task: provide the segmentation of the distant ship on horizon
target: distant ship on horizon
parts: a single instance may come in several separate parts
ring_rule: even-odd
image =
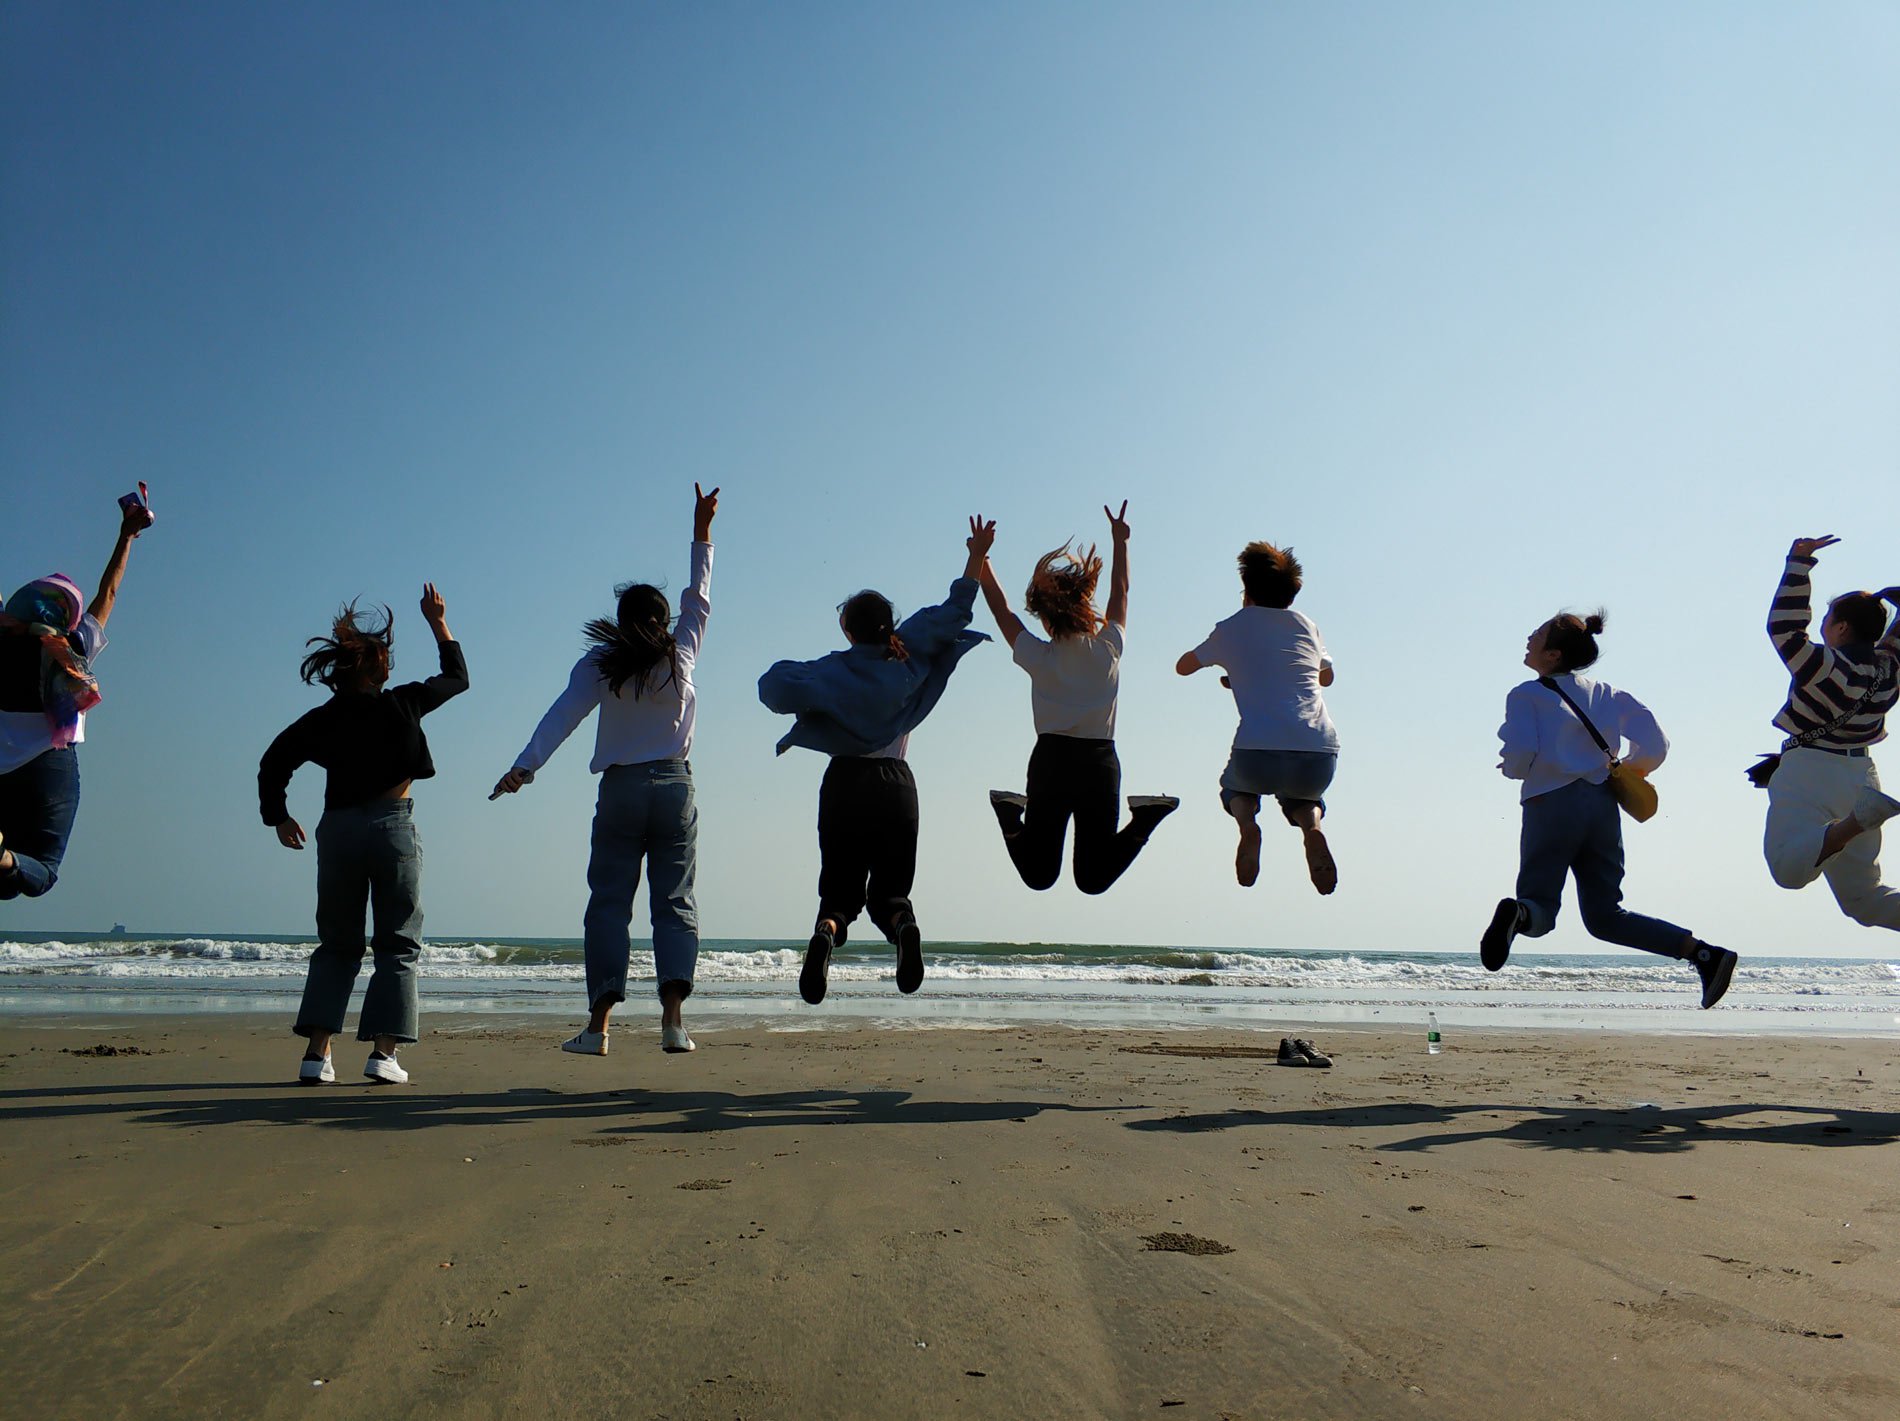
[[[116,938],[125,938],[128,934],[126,925],[122,923],[115,923],[112,928],[108,936]]]

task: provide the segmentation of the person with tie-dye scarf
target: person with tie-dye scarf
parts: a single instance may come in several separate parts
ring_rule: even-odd
[[[7,597],[0,618],[0,899],[42,896],[54,886],[74,826],[80,795],[77,745],[83,741],[85,712],[102,699],[90,665],[106,642],[105,628],[124,576],[131,544],[154,520],[143,499],[122,504],[121,526],[115,546],[90,605],[70,577],[56,573],[30,581]]]

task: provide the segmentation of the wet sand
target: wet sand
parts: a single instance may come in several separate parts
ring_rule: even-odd
[[[361,1047],[339,1042],[335,1087],[291,1084],[298,1044],[275,1021],[145,1018],[87,1024],[0,1023],[0,1396],[9,1417],[1127,1417],[1237,1418],[1890,1417],[1900,1413],[1900,1054],[1895,1042],[1528,1032],[1457,1036],[1433,1059],[1417,1035],[1308,1030],[1338,1061],[1330,1072],[1274,1066],[1278,1034],[937,1030],[706,1033],[693,1056],[663,1057],[650,1024],[617,1032],[605,1060],[560,1055],[560,1024],[441,1018],[406,1056],[411,1085],[374,1088],[360,1079]]]

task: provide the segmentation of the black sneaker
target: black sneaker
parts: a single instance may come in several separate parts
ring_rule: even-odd
[[[1156,826],[1179,807],[1180,801],[1177,797],[1165,795],[1149,796],[1128,796],[1130,821],[1138,825],[1144,835],[1151,834]]]
[[[1502,969],[1508,961],[1511,945],[1522,924],[1522,907],[1517,899],[1507,898],[1499,902],[1491,922],[1481,938],[1481,962],[1486,969],[1494,972]]]
[[[921,933],[914,919],[906,919],[899,928],[897,938],[897,952],[896,981],[899,991],[905,994],[915,993],[924,981],[925,970],[921,947]]]
[[[1694,962],[1702,984],[1701,1009],[1711,1009],[1722,999],[1729,987],[1739,959],[1734,951],[1698,941],[1689,958]]]
[[[834,946],[833,934],[820,925],[810,939],[799,979],[799,990],[804,1002],[814,1006],[822,1003],[828,991],[828,965]]]
[[[998,819],[1004,839],[1013,839],[1022,832],[1027,802],[1026,795],[992,789],[989,796],[991,807]]]

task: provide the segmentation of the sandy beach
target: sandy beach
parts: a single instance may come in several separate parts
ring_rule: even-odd
[[[285,1080],[297,1048],[278,1023],[226,1017],[0,1025],[1,1387],[8,1416],[1126,1417],[1892,1417],[1900,1405],[1900,1075],[1892,1042],[1526,1032],[1457,1036],[1433,1059],[1417,1035],[1325,1031],[1332,1071],[1275,1067],[1276,1034],[972,1030],[707,1033],[694,1056],[663,1057],[646,1029],[620,1031],[606,1060],[561,1056],[556,1023],[441,1018],[406,1056],[415,1079],[399,1089],[361,1083],[359,1047],[339,1043],[337,1086],[305,1089]]]

